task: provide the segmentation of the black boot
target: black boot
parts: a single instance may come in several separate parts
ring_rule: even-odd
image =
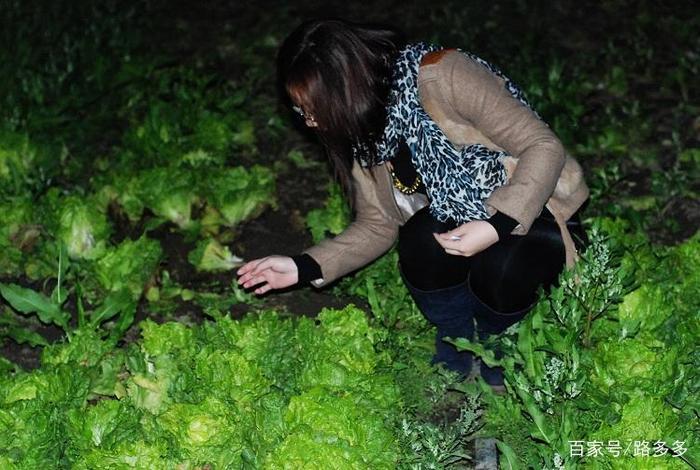
[[[415,303],[423,314],[437,329],[435,345],[436,353],[433,359],[433,363],[441,363],[448,369],[459,373],[466,378],[471,372],[473,361],[473,354],[468,351],[458,351],[452,344],[442,341],[444,337],[473,339],[474,333],[473,315],[477,300],[468,289],[466,282],[450,287],[427,291],[418,289],[407,282],[406,278],[402,276],[407,287]]]

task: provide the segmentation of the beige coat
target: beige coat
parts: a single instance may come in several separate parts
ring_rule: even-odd
[[[422,61],[418,78],[419,93],[422,106],[456,148],[476,143],[511,155],[503,160],[509,178],[506,184],[496,189],[485,203],[490,215],[499,210],[517,221],[513,234],[525,235],[545,204],[559,222],[566,249],[567,265],[571,266],[576,258],[575,249],[565,223],[590,195],[580,166],[565,150],[553,131],[507,91],[501,79],[476,62],[456,50],[443,50],[427,54]],[[392,247],[398,236],[398,229],[418,210],[429,203],[423,194],[405,195],[394,188],[387,165],[379,165],[371,169],[363,169],[355,162],[352,172],[356,192],[356,219],[337,237],[324,240],[305,251],[320,265],[323,277],[312,282],[317,287],[327,284],[377,258]],[[369,176],[375,174],[376,182]]]

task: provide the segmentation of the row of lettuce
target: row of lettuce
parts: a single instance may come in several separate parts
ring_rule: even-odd
[[[384,332],[369,325],[365,313],[351,306],[341,310],[323,310],[317,318],[285,318],[268,311],[236,321],[224,316],[196,327],[174,322],[159,325],[149,321],[141,323],[142,339],[126,348],[117,348],[90,329],[72,331],[67,342],[44,348],[41,368],[26,373],[3,361],[0,385],[0,423],[5,430],[0,437],[0,462],[3,468],[202,468],[207,465],[216,468],[394,468],[400,450],[394,432],[404,398],[392,372],[392,357],[375,350]]]
[[[31,263],[31,254],[36,247],[41,254],[43,241],[54,246],[65,245],[70,258],[76,260],[97,260],[114,248],[111,237],[126,228],[116,226],[107,214],[111,209],[117,213],[115,218],[129,225],[143,221],[146,209],[149,216],[145,228],[152,230],[164,222],[169,222],[192,237],[231,237],[231,230],[241,222],[255,216],[264,208],[275,203],[273,171],[257,165],[249,169],[241,167],[216,167],[186,168],[172,166],[152,168],[128,174],[116,173],[113,181],[102,186],[94,193],[71,192],[50,186],[42,195],[28,194],[6,197],[2,204],[4,223],[0,243],[5,252],[1,266],[3,276],[22,273],[33,280],[52,273]],[[8,140],[0,140],[3,164],[11,165],[32,151],[25,145],[7,148]],[[27,168],[39,167],[40,163],[27,163]],[[17,172],[11,172],[12,178],[17,178]],[[43,251],[50,251],[50,247],[43,247]]]
[[[139,169],[123,164],[95,177],[87,189],[79,187],[64,188],[51,182],[54,175],[39,174],[49,168],[41,158],[54,158],[48,150],[43,157],[41,148],[33,144],[26,135],[6,134],[0,140],[0,179],[17,182],[15,186],[5,185],[0,210],[4,216],[0,231],[0,277],[37,283],[52,279],[79,290],[80,300],[94,307],[110,296],[129,296],[134,310],[146,287],[157,287],[165,251],[159,241],[148,234],[166,224],[166,229],[180,232],[191,248],[188,258],[195,271],[227,271],[241,264],[241,260],[226,245],[235,240],[237,226],[275,204],[275,172],[262,166],[225,166],[224,161],[212,162],[212,155],[226,155],[226,148],[213,149],[202,146],[167,165]],[[41,344],[40,338],[21,327],[22,321],[6,311],[0,331],[18,341]],[[42,295],[7,282],[5,288],[25,297],[36,298]],[[48,318],[49,322],[65,327],[65,319]],[[19,308],[21,313],[33,313],[42,309],[27,310]],[[66,299],[54,299],[53,303],[60,306]],[[37,184],[43,185],[43,191],[37,191]]]
[[[30,188],[3,186],[3,225],[0,242],[4,252],[0,266],[0,273],[5,276],[23,274],[33,280],[56,273],[51,269],[55,263],[56,247],[64,245],[70,258],[74,260],[96,260],[115,250],[114,239],[128,232],[129,226],[139,224],[145,230],[152,230],[167,221],[192,239],[220,237],[229,242],[235,227],[241,222],[257,215],[266,207],[275,204],[274,173],[261,165],[249,168],[212,165],[207,150],[200,149],[185,154],[168,166],[158,166],[140,170],[117,164],[109,175],[97,183],[94,191],[77,188],[66,189],[53,185],[46,187],[44,193],[37,193]],[[0,135],[0,180],[28,182],[46,168],[41,160],[36,159],[37,151],[26,135]],[[44,260],[49,266],[34,263],[35,259]]]
[[[103,307],[114,312],[103,320],[114,320],[117,309],[121,310],[119,326],[112,334],[123,334],[145,289],[151,289],[151,298],[169,281],[160,268],[167,255],[155,230],[177,232],[184,239],[193,271],[224,271],[234,269],[242,261],[230,247],[237,237],[237,226],[276,204],[274,169],[250,163],[257,150],[253,124],[241,107],[241,95],[222,85],[205,94],[212,76],[194,74],[191,66],[160,70],[151,91],[144,83],[135,83],[123,93],[139,89],[144,99],[123,103],[114,124],[123,127],[116,137],[105,140],[99,153],[70,142],[71,134],[52,135],[36,130],[32,132],[22,127],[0,131],[0,270],[0,279],[6,280],[3,291],[40,306],[15,309],[23,314],[39,312],[41,321],[65,327],[67,313],[61,307],[66,301],[55,288],[51,299],[41,293],[57,282],[71,288],[74,315],[78,304],[84,301],[86,309]],[[46,343],[19,317],[5,308],[0,334],[33,345]],[[23,289],[16,281],[35,289]]]
[[[110,1],[95,5],[82,2],[57,2],[36,7],[10,1],[0,14],[8,28],[2,32],[16,48],[1,49],[3,75],[0,135],[0,281],[4,282],[3,292],[23,304],[18,313],[39,313],[39,320],[64,327],[68,316],[74,324],[91,311],[104,319],[117,308],[134,311],[145,289],[153,300],[161,291],[178,289],[167,272],[161,271],[170,247],[159,244],[164,232],[177,232],[183,239],[194,271],[229,271],[242,262],[233,248],[239,224],[276,205],[275,172],[270,166],[256,165],[259,142],[287,128],[275,109],[275,96],[249,93],[258,78],[252,74],[234,79],[212,72],[210,61],[192,62],[156,45],[171,26],[153,20],[171,6],[159,1],[129,6]],[[5,307],[0,325],[0,336],[37,344],[45,343],[27,322]],[[123,315],[122,326],[110,333],[120,335],[134,315]],[[274,45],[250,44],[269,52]]]
[[[428,367],[431,337],[397,274],[394,251],[335,289],[367,298],[373,313],[372,322],[356,307],[322,311],[318,318],[284,318],[273,312],[261,312],[237,322],[213,310],[214,321],[198,325],[141,323],[142,340],[117,349],[116,341],[87,326],[69,333],[67,341],[44,348],[41,368],[25,373],[6,361],[0,386],[0,420],[9,433],[0,441],[5,468],[28,468],[55,463],[72,468],[192,468],[207,464],[219,468],[391,468],[431,463],[441,468],[452,462],[464,462],[465,436],[496,436],[502,464],[508,468],[686,468],[698,465],[698,400],[700,386],[697,313],[700,307],[700,234],[676,247],[655,247],[623,221],[600,220],[607,237],[595,229],[582,260],[525,320],[495,340],[506,353],[499,362],[490,351],[495,347],[456,339],[457,346],[475,351],[486,362],[505,366],[507,394],[497,395],[483,382],[450,385],[464,394],[463,403],[479,395],[485,407],[478,435],[473,432],[479,416],[478,405],[466,410],[460,436],[422,427],[407,419],[441,403],[444,392],[426,400],[424,392],[446,387]]]

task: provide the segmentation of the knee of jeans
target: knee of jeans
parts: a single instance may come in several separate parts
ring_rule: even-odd
[[[410,294],[419,309],[428,320],[437,326],[443,326],[449,328],[456,327],[464,324],[465,321],[471,321],[478,301],[472,296],[467,287],[465,282],[449,287],[432,290],[422,290],[413,286],[404,279]]]

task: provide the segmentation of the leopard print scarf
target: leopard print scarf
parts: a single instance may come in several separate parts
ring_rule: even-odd
[[[392,70],[392,85],[388,101],[387,122],[382,136],[376,143],[376,163],[381,164],[396,157],[401,139],[405,141],[411,152],[411,159],[424,184],[433,216],[441,222],[453,221],[459,223],[489,218],[484,203],[493,190],[506,183],[506,172],[500,160],[506,153],[489,149],[479,144],[465,146],[461,149],[456,149],[442,131],[421,106],[418,91],[418,71],[422,57],[432,51],[441,50],[438,46],[422,43],[408,44],[399,54]],[[505,86],[514,97],[530,108],[521,90],[494,67],[472,54],[460,51],[485,66],[492,72],[505,80]],[[366,149],[356,146],[352,151],[363,167],[369,167]]]

